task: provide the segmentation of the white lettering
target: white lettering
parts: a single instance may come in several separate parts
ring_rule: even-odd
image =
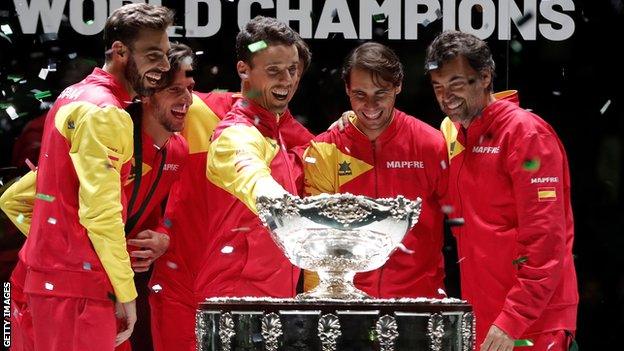
[[[500,147],[498,146],[494,147],[484,146],[474,146],[472,150],[473,153],[488,154],[498,154],[500,151]]]
[[[456,30],[456,7],[455,0],[443,0],[443,31],[452,30]]]
[[[83,93],[83,89],[77,89],[73,87],[70,86],[63,90],[61,94],[58,97],[58,99],[64,98],[68,99],[73,100],[77,98]]]
[[[312,38],[312,19],[311,15],[312,11],[312,0],[299,0],[300,9],[293,9],[289,8],[290,0],[277,0],[277,19],[289,25],[291,21],[299,22],[299,33],[302,38]]]
[[[38,19],[41,18],[44,33],[54,33],[58,32],[66,0],[53,0],[51,4],[49,1],[30,1],[30,7],[27,1],[21,0],[13,0],[23,34],[35,34],[37,29]]]
[[[561,41],[571,37],[575,29],[575,21],[568,15],[554,10],[553,6],[560,6],[563,11],[574,11],[575,8],[573,0],[552,0],[550,1],[540,1],[540,11],[543,17],[561,26],[560,30],[553,28],[552,24],[540,24],[539,27],[541,34],[547,39],[555,41]]]
[[[93,3],[94,11],[92,21],[85,21],[83,10],[83,4],[86,0],[71,0],[70,3],[69,17],[72,27],[79,33],[85,35],[95,35],[104,29],[105,24],[107,17],[107,6],[105,2],[94,0],[88,0]]]
[[[482,39],[488,38],[495,30],[496,22],[496,9],[494,3],[490,0],[465,0],[460,3],[459,8],[460,17],[459,18],[459,25],[460,31],[472,34]],[[472,8],[477,5],[481,6],[482,22],[481,28],[474,28],[472,25]]]
[[[418,25],[426,23],[427,24],[436,20],[438,16],[437,17],[436,11],[441,11],[439,1],[435,0],[420,0],[418,1],[407,1],[405,4],[405,39],[418,39]],[[423,13],[418,13],[418,5],[426,5],[427,11]]]
[[[424,169],[424,162],[422,161],[387,161],[386,168],[391,169]]]
[[[536,0],[524,0],[524,11],[521,13],[515,1],[511,0],[500,0],[499,5],[498,19],[499,23],[498,28],[499,39],[508,40],[511,38],[511,19],[518,29],[523,39],[528,40],[535,40],[536,38],[537,9]],[[518,20],[524,16],[531,16],[522,26],[518,26]]]
[[[185,0],[185,6],[186,10],[185,21],[186,37],[208,37],[217,33],[221,26],[221,2],[218,0]],[[207,24],[202,26],[198,24],[199,16],[199,3],[205,3],[208,7],[208,20]]]
[[[531,178],[531,184],[552,183],[557,183],[559,182],[559,178],[557,177],[541,177],[539,178]]]
[[[357,39],[357,35],[351,14],[347,2],[344,0],[327,0],[325,3],[314,38],[317,39],[326,39],[329,37],[329,33],[342,33],[345,39]],[[334,22],[334,18],[338,20],[338,22]]]
[[[258,3],[262,9],[270,9],[274,8],[273,0],[241,0],[238,4],[238,12],[237,17],[239,29],[242,29],[251,19],[251,7],[253,3]]]
[[[165,164],[163,168],[164,171],[178,171],[179,167],[179,165],[177,164]]]
[[[373,15],[383,14],[387,17],[388,35],[388,39],[401,39],[401,0],[385,0],[381,6],[376,0],[360,0],[359,27],[359,39],[372,39]],[[407,2],[412,3],[413,1]]]

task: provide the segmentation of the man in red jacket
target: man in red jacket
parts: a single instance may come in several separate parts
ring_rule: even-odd
[[[29,236],[20,256],[20,263],[11,280],[23,285],[26,300],[14,314],[18,319],[24,341],[15,347],[54,350],[111,350],[130,336],[136,319],[135,304],[136,291],[125,242],[124,228],[126,200],[125,194],[119,191],[128,177],[132,147],[132,120],[123,109],[134,94],[149,95],[160,87],[163,75],[170,67],[166,54],[169,46],[165,30],[172,22],[173,13],[164,7],[140,4],[125,6],[114,12],[108,20],[105,29],[105,39],[108,49],[104,69],[97,69],[81,82],[68,88],[59,96],[46,121],[38,170],[28,174],[10,188],[3,196],[0,204],[20,230]],[[123,330],[115,337],[116,330],[115,315],[124,319]],[[147,246],[158,249],[159,239],[151,234]],[[28,330],[28,316],[32,316],[32,330]],[[117,301],[117,315],[112,301]]]
[[[448,116],[441,125],[447,141],[450,163],[449,195],[454,208],[453,217],[463,218],[465,225],[452,228],[457,240],[461,274],[462,296],[473,305],[477,323],[477,343],[483,351],[512,350],[516,339],[530,339],[535,346],[521,350],[567,350],[575,330],[578,298],[576,277],[572,254],[573,236],[573,221],[570,200],[570,178],[567,159],[563,146],[551,126],[538,116],[519,107],[518,97],[515,91],[492,94],[494,64],[487,44],[473,35],[451,31],[439,35],[427,49],[426,65],[439,106]]]
[[[443,214],[440,201],[445,195],[448,180],[447,155],[444,139],[440,132],[421,121],[394,108],[396,97],[402,90],[403,68],[397,56],[390,48],[372,41],[359,46],[351,52],[345,61],[342,72],[347,94],[355,115],[344,130],[333,129],[316,137],[306,152],[304,165],[307,194],[334,193],[350,193],[378,198],[402,195],[411,199],[421,198],[423,202],[422,213],[417,225],[407,234],[400,249],[393,254],[381,269],[356,275],[355,285],[371,296],[384,298],[407,297],[443,297],[444,264],[442,252],[443,236]],[[316,273],[305,272],[305,291],[316,285]]]

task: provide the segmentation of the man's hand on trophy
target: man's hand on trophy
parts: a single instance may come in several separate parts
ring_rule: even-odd
[[[339,119],[334,122],[329,126],[328,130],[333,130],[331,129],[338,128],[341,132],[350,122],[348,121],[352,118],[355,118],[355,114],[353,111],[349,110],[349,111],[344,112]]]
[[[134,250],[130,252],[130,256],[137,259],[132,262],[132,267],[135,272],[144,272],[148,271],[151,264],[159,257],[165,253],[169,246],[169,237],[168,235],[150,230],[145,230],[136,235],[136,239],[129,239],[127,244],[141,248],[138,250]]]

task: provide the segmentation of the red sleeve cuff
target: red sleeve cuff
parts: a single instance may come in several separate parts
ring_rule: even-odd
[[[529,324],[520,317],[516,315],[505,310],[503,310],[496,319],[493,324],[502,330],[513,339],[520,339],[521,337],[528,328]]]

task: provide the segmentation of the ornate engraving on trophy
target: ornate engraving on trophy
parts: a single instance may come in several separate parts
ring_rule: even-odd
[[[261,326],[261,333],[265,343],[265,349],[268,351],[277,351],[279,344],[279,339],[283,334],[281,321],[279,315],[275,313],[270,313],[263,316]]]
[[[442,339],[445,333],[444,329],[444,325],[443,316],[441,313],[434,313],[430,315],[427,328],[427,333],[429,337],[430,343],[430,351],[440,351],[442,346]]]
[[[230,313],[224,313],[220,316],[219,323],[219,336],[222,346],[222,351],[231,351],[231,340],[235,335],[234,325],[234,321]]]
[[[473,346],[475,342],[476,332],[475,328],[476,326],[476,320],[472,312],[462,314],[461,325],[461,333],[462,347],[462,351],[473,351]]]
[[[198,341],[198,347],[199,351],[203,351],[203,344],[202,342],[204,337],[206,333],[206,323],[204,319],[205,312],[198,312],[196,315],[195,333]]]
[[[336,351],[337,342],[338,338],[342,335],[340,328],[339,320],[337,316],[333,314],[325,314],[320,317],[318,323],[318,336],[321,341],[323,351]]]
[[[389,315],[385,315],[380,317],[376,323],[375,328],[376,335],[379,341],[380,347],[380,351],[394,351],[394,345],[395,341],[399,336],[397,323],[395,317]]]

